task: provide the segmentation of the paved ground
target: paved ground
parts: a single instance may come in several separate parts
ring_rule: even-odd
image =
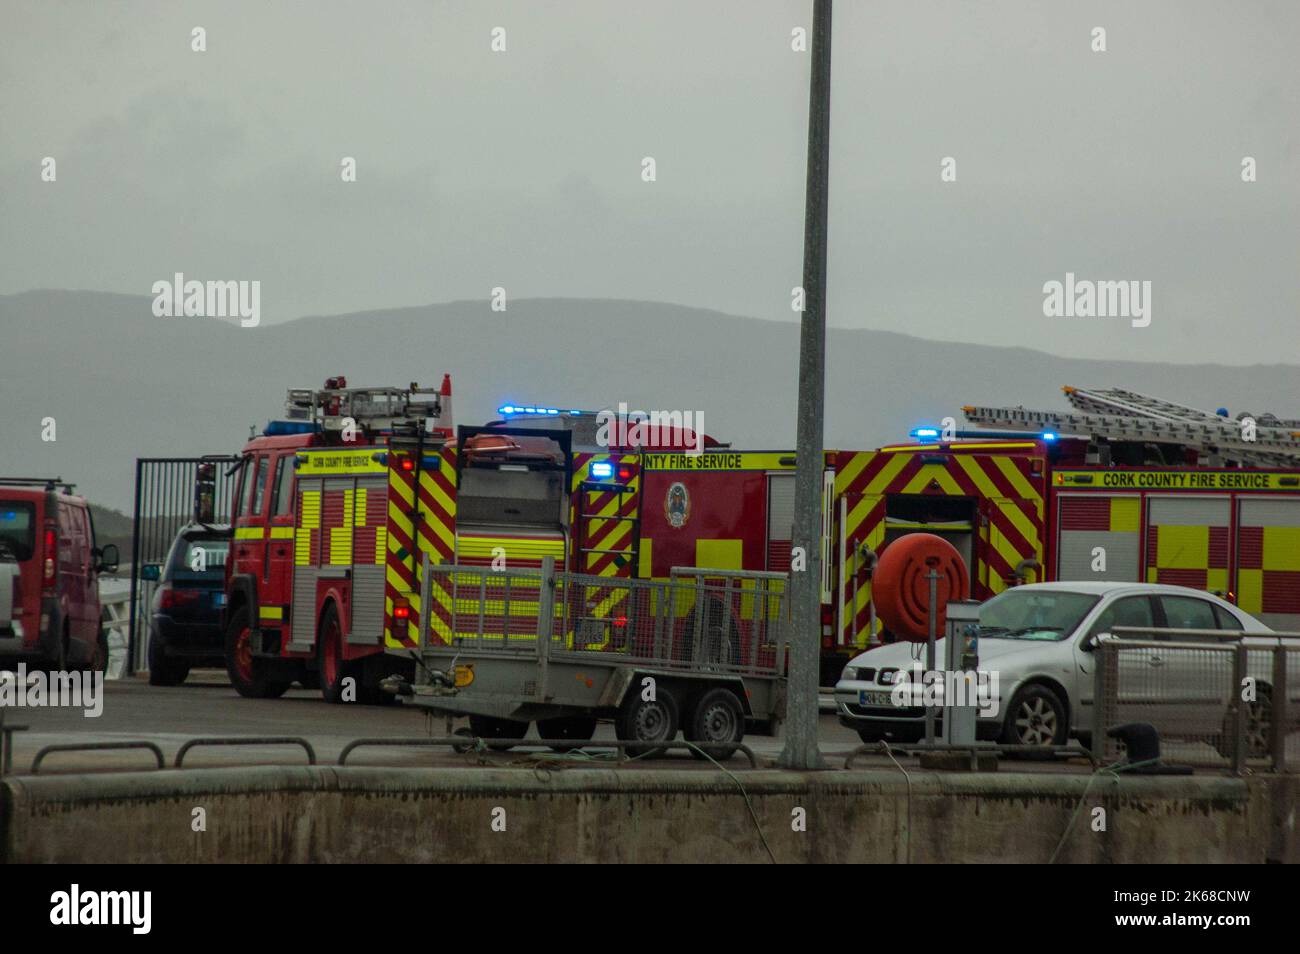
[[[445,721],[440,717],[432,725],[423,712],[400,706],[329,705],[322,701],[318,691],[293,690],[277,701],[239,698],[221,671],[195,671],[184,686],[173,688],[150,687],[143,678],[106,681],[102,715],[86,719],[80,709],[5,709],[7,724],[30,727],[13,735],[13,772],[27,773],[38,750],[47,745],[148,739],[159,745],[170,766],[180,745],[190,738],[206,736],[291,736],[307,738],[321,763],[334,763],[345,744],[360,737],[399,737],[445,735]],[[303,751],[292,746],[199,748],[186,755],[186,766],[305,762]],[[144,750],[61,753],[50,754],[40,769],[42,773],[152,766],[154,758]],[[477,764],[478,756],[457,754],[446,748],[365,748],[349,758],[349,764],[450,765]],[[822,752],[837,766],[859,742],[855,732],[840,725],[833,715],[823,710],[819,728]],[[762,759],[775,758],[783,748],[781,738],[750,736],[745,741]],[[546,750],[527,746],[491,756],[492,761],[525,761]],[[680,767],[702,765],[684,752],[659,760]],[[612,725],[601,724],[596,739],[613,739]],[[887,757],[862,758],[862,764],[891,765]],[[1021,764],[1034,770],[1061,770],[1068,767]],[[740,769],[749,763],[738,757],[729,764]]]

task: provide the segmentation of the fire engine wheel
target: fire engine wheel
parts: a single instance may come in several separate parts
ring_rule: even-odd
[[[673,695],[665,686],[657,686],[652,700],[643,699],[640,686],[634,683],[619,710],[616,721],[616,735],[622,741],[658,743],[672,741],[676,736],[679,724],[679,708]],[[626,748],[630,756],[650,756],[662,753],[664,748],[654,745],[631,745]]]
[[[538,734],[541,739],[558,740],[580,745],[590,742],[595,732],[597,721],[596,717],[580,716],[568,716],[536,721]],[[551,746],[558,750],[561,746]]]
[[[469,715],[469,729],[473,736],[488,741],[490,748],[508,750],[527,733],[529,723],[513,720],[477,715]]]
[[[252,654],[250,615],[247,605],[241,607],[231,616],[225,637],[225,654],[228,674],[232,684],[240,695],[249,698],[275,698],[281,696],[289,687],[289,682],[277,682],[266,679]]]
[[[729,666],[740,665],[741,658],[739,634],[734,623],[720,601],[710,600],[703,613],[704,631],[697,648],[695,644],[696,619],[692,617],[688,625],[687,637],[697,662],[708,665]]]
[[[353,701],[360,701],[360,682],[358,668],[354,661],[343,660],[343,640],[340,621],[336,606],[331,601],[324,611],[318,630],[317,647],[320,690],[325,701],[332,704],[343,702],[347,679],[352,679]]]
[[[695,743],[703,752],[692,749],[691,753],[694,758],[706,761],[706,755],[717,761],[731,758],[737,750],[736,745],[744,740],[745,718],[742,705],[733,692],[724,688],[715,688],[706,692],[693,707],[684,729],[684,738]]]

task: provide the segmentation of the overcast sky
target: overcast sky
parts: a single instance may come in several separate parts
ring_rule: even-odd
[[[791,321],[790,289],[800,281],[809,54],[791,51],[791,29],[810,26],[811,1],[580,2],[22,2],[0,1],[0,294],[48,287],[150,294],[151,284],[180,270],[189,278],[261,280],[264,321],[487,296],[498,285],[511,297],[620,297],[680,303]],[[829,322],[943,339],[1029,346],[1073,356],[1240,363],[1300,361],[1300,122],[1300,4],[1289,2],[838,2],[834,27]],[[1043,284],[1070,272],[1082,279],[1151,281],[1152,323],[1043,317]],[[357,182],[341,182],[340,159],[356,157]],[[40,181],[43,157],[57,159],[57,182]],[[206,29],[207,52],[191,51],[191,28]],[[941,182],[941,159],[956,159],[956,182]],[[1107,52],[1092,52],[1092,28],[1105,27]],[[1244,156],[1257,160],[1257,182],[1242,182]],[[492,28],[505,28],[506,52],[491,51]],[[657,181],[641,181],[645,156],[655,158]]]

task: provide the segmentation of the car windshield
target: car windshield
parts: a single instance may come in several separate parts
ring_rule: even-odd
[[[34,544],[34,509],[31,503],[0,500],[0,550],[6,551],[19,561],[26,561],[32,557]]]
[[[1051,641],[1064,639],[1070,635],[1099,599],[1098,595],[1046,589],[1012,588],[991,599],[980,607],[979,633],[981,638],[1020,639]]]
[[[221,538],[195,537],[184,540],[175,550],[175,555],[172,566],[171,578],[178,582],[211,582],[224,580],[225,564],[229,546],[228,540]]]

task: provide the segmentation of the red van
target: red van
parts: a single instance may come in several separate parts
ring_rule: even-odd
[[[119,557],[116,545],[96,548],[93,521],[85,498],[73,494],[74,487],[58,479],[0,479],[0,666],[8,667],[21,662],[53,670],[76,669],[105,670],[108,658],[106,636],[101,626],[98,574],[116,569]]]

